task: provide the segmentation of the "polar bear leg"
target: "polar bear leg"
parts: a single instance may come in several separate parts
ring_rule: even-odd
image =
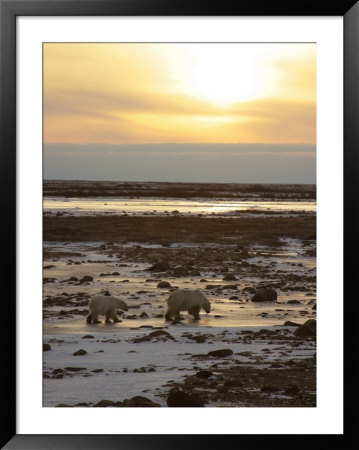
[[[172,320],[173,312],[169,306],[165,314],[165,319],[166,321],[170,321]]]
[[[200,320],[199,311],[200,313],[200,307],[198,306],[193,306],[188,309],[188,313],[194,317],[194,320]]]
[[[93,321],[92,319],[93,323],[100,323],[102,322],[98,320],[98,315],[93,314],[92,317]]]
[[[110,310],[111,311],[107,311],[105,314],[105,323],[111,323],[110,320],[112,311]]]
[[[92,322],[92,317],[91,313],[89,313],[86,319],[86,322],[91,324]]]
[[[115,310],[114,310],[110,312],[110,317],[113,321],[115,323],[119,322],[119,320],[116,314]]]
[[[174,321],[178,321],[181,320],[180,311],[179,309],[175,311],[174,316]]]

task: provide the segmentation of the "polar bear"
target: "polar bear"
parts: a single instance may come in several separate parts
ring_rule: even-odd
[[[206,297],[198,290],[178,289],[170,294],[167,300],[168,307],[164,318],[168,321],[172,320],[173,316],[175,321],[180,320],[180,311],[186,311],[193,316],[196,321],[200,319],[199,313],[202,307],[206,313],[210,313],[210,303]]]
[[[88,306],[89,310],[89,314],[86,320],[87,323],[102,323],[98,319],[98,315],[103,314],[105,315],[105,322],[110,324],[110,319],[112,319],[114,323],[119,321],[116,314],[115,309],[119,308],[126,311],[128,310],[127,304],[122,300],[113,296],[96,295],[89,302]]]

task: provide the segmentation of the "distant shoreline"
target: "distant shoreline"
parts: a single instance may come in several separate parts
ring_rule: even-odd
[[[178,182],[104,181],[66,180],[43,180],[43,196],[54,197],[151,197],[174,198],[211,198],[236,199],[255,198],[279,200],[288,199],[316,199],[316,184],[278,184],[244,183],[201,183]]]

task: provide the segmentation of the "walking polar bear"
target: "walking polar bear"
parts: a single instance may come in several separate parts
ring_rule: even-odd
[[[206,313],[209,313],[211,308],[210,303],[206,297],[198,290],[192,290],[178,289],[170,294],[167,300],[168,307],[165,316],[166,321],[171,321],[173,317],[175,321],[180,320],[180,311],[186,311],[193,316],[196,321],[200,319],[199,313],[202,307]]]
[[[89,301],[88,307],[89,309],[89,314],[86,320],[87,323],[102,323],[98,319],[98,315],[103,314],[105,315],[105,322],[110,324],[110,319],[112,319],[114,323],[120,321],[117,317],[115,309],[118,308],[127,311],[128,309],[127,304],[122,300],[118,298],[111,296],[97,295]]]

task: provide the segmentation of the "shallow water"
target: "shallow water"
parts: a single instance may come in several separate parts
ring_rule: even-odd
[[[174,212],[189,214],[228,214],[243,211],[266,212],[270,211],[277,212],[299,211],[312,212],[316,212],[316,201],[267,201],[261,200],[257,201],[229,200],[213,200],[209,201],[205,199],[190,200],[154,198],[136,199],[128,198],[57,198],[45,197],[43,203],[44,211],[60,212],[70,212],[76,215],[87,213],[137,214],[154,213],[161,214],[167,212]]]

